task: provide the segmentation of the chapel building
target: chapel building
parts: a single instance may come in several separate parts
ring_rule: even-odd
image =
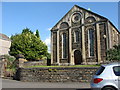
[[[105,63],[106,59],[106,51],[113,47],[115,45],[116,45],[120,44],[120,33],[117,29],[108,19],[93,12],[85,9],[76,5],[75,5],[51,30],[51,64],[54,65],[69,65],[88,64],[96,64]]]

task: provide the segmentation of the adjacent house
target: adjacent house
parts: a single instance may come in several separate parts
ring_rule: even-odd
[[[0,33],[0,55],[2,55],[9,54],[11,43],[11,41],[8,36],[4,35],[5,34]]]
[[[85,9],[76,5],[57,23],[51,30],[51,43],[52,41],[51,50],[51,64],[62,65],[68,65],[87,64],[95,64],[104,63],[106,60],[106,51],[111,48],[115,45],[118,45],[120,42],[120,33],[117,28],[113,25],[111,21],[106,18],[91,11]]]

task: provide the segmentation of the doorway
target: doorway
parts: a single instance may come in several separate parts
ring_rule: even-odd
[[[80,51],[79,50],[75,50],[74,53],[74,61],[75,65],[78,65],[82,63],[82,55]]]

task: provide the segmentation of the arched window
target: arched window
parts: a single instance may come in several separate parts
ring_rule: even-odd
[[[60,25],[60,29],[65,29],[69,28],[69,26],[67,22],[62,22]]]
[[[66,39],[66,33],[63,33],[62,38],[62,56],[63,58],[67,58],[67,49],[66,44],[67,46]]]
[[[94,30],[93,29],[89,29],[88,32],[88,40],[89,52],[89,56],[94,56]]]
[[[90,16],[86,18],[85,23],[92,23],[96,21],[94,17]]]
[[[79,42],[79,33],[80,32],[76,31],[74,33],[74,42]]]

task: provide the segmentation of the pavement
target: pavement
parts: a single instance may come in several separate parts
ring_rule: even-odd
[[[47,89],[51,90],[49,89],[54,90],[68,90],[66,89],[71,90],[90,90],[90,84],[88,83],[72,82],[56,82],[58,83],[54,82],[56,83],[46,82],[24,82],[13,80],[6,79],[2,79],[2,87],[3,89],[1,90],[49,90]]]

